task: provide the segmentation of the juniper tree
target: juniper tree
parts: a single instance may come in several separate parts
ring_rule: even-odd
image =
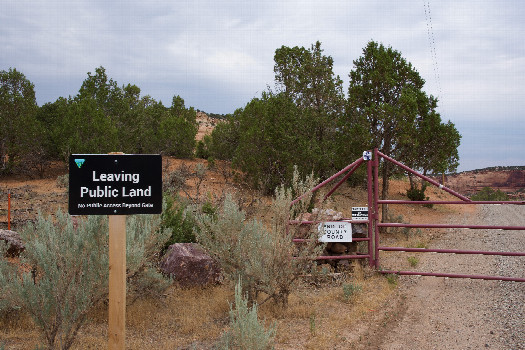
[[[429,149],[417,144],[419,138],[423,144],[423,136],[447,137],[447,154],[439,156],[440,168],[452,166],[457,159],[457,146],[460,140],[456,137],[457,132],[453,126],[444,128],[445,136],[434,134],[432,130],[424,130],[426,126],[423,121],[438,116],[435,112],[437,101],[432,96],[428,96],[423,89],[425,81],[411,64],[402,56],[400,52],[371,40],[364,49],[361,57],[354,61],[354,69],[349,73],[350,79],[346,117],[341,126],[347,140],[351,140],[357,137],[361,138],[363,149],[371,149],[376,147],[384,154],[404,162],[413,160],[414,152],[406,152],[407,148],[412,149],[410,144],[414,143],[418,157],[431,159],[432,154],[440,151],[433,148]],[[389,177],[393,174],[393,166],[386,160],[382,166],[383,184],[381,198],[385,200],[388,192]],[[382,218],[387,219],[387,205],[382,205]],[[419,135],[423,130],[425,135]],[[453,133],[450,138],[448,133]]]

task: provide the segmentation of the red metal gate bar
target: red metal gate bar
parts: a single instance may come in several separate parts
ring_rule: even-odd
[[[379,249],[378,251],[379,243],[379,228],[377,224],[379,219],[379,179],[378,181],[379,173],[379,152],[377,148],[375,148],[374,151],[373,161],[372,165],[373,169],[373,179],[372,177],[373,185],[373,217],[369,216],[369,220],[373,220],[374,224],[374,264],[375,268],[379,268]],[[372,181],[369,177],[368,182]]]
[[[377,151],[377,154],[387,160],[397,165],[407,171],[423,179],[437,187],[467,202],[471,202],[472,201],[468,198],[446,187],[432,179],[424,175],[420,174],[407,166],[385,155],[379,151]]]
[[[473,201],[469,202],[461,201],[421,201],[399,200],[379,200],[379,204],[471,204],[469,205],[476,204],[491,204],[496,205],[503,204],[508,205],[506,204],[515,205],[525,205],[525,201]]]
[[[355,161],[327,179],[313,188],[309,192],[314,192],[328,183],[332,181],[347,171],[351,170],[354,166],[357,166],[361,164],[364,160],[360,158]],[[308,192],[306,193],[301,195],[292,201],[290,205],[291,206],[303,198]]]
[[[525,282],[525,278],[519,278],[499,276],[474,275],[460,274],[442,273],[422,272],[404,271],[382,270],[381,269],[380,273],[385,274],[408,275],[432,276],[435,277],[460,278],[479,279],[490,280],[512,281],[517,282]]]
[[[360,162],[358,162],[354,167],[350,169],[346,175],[326,194],[323,199],[323,201],[324,201],[344,183],[359,167],[362,163],[362,161]]]
[[[328,220],[322,220],[312,221],[307,220],[303,221],[297,220],[290,220],[289,223],[292,224],[318,224],[326,221]],[[338,221],[349,223],[360,224],[368,224],[369,222],[369,220],[352,220],[347,218],[343,218]]]
[[[352,242],[369,241],[370,241],[370,238],[354,238],[353,237]],[[294,242],[301,243],[301,242],[305,242],[310,241],[307,239],[299,238],[295,238],[291,240]]]
[[[352,259],[361,259],[370,258],[370,256],[371,255],[367,254],[360,255],[342,255],[336,256],[338,255],[332,256],[319,256],[314,259],[315,260],[333,260]]]
[[[414,224],[392,223],[378,223],[377,226],[382,227],[396,227],[419,228],[450,228],[473,229],[489,229],[510,230],[525,230],[525,226],[501,226],[479,225],[463,225],[441,224]]]
[[[510,256],[525,256],[525,252],[505,252],[483,251],[457,250],[451,249],[436,249],[416,248],[394,247],[379,247],[379,250],[386,251],[393,251],[416,252],[426,252],[441,253],[464,254],[474,254],[487,255]]]

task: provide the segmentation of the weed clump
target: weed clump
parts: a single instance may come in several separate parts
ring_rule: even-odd
[[[397,286],[399,277],[399,275],[395,274],[386,274],[385,276],[389,285],[394,286],[394,287]]]
[[[274,348],[273,344],[276,331],[275,324],[266,330],[263,324],[258,320],[258,311],[256,302],[249,307],[249,301],[242,296],[242,289],[240,280],[235,287],[235,309],[230,304],[230,329],[222,336],[217,348],[219,349],[252,350],[266,350]]]
[[[350,298],[361,291],[361,287],[359,284],[350,282],[352,283],[347,283],[343,284],[342,288],[343,290],[343,299],[347,304],[350,300]]]
[[[413,256],[409,256],[407,259],[407,260],[411,267],[415,267],[419,264],[419,260],[418,258]]]

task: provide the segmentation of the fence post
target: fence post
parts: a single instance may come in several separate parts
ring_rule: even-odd
[[[109,350],[121,350],[125,349],[125,330],[126,296],[126,215],[109,215],[109,297],[108,320],[108,340]]]
[[[375,263],[374,262],[374,217],[373,194],[373,190],[372,165],[373,160],[369,160],[367,163],[367,181],[368,203],[369,210],[368,225],[368,243],[369,265],[370,267],[374,267]]]
[[[7,218],[8,226],[8,230],[11,230],[11,222],[10,224],[11,216],[10,214],[11,210],[11,194],[12,193],[8,192],[8,211]]]
[[[379,203],[378,205],[379,197],[379,183],[378,179],[379,161],[379,153],[377,148],[374,149],[373,162],[374,169],[373,176],[374,198],[374,211],[373,215],[374,227],[374,264],[377,269],[379,266],[379,229],[378,225],[379,213]]]

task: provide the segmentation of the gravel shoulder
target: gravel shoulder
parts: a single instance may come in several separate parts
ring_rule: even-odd
[[[401,276],[400,301],[392,311],[395,319],[380,332],[374,332],[380,339],[373,345],[373,349],[479,349],[483,348],[502,349],[525,349],[525,283],[413,276]],[[414,270],[423,271],[525,277],[525,259],[521,257],[508,257],[425,253],[416,256],[421,260]],[[525,251],[525,231],[481,230],[452,229],[431,244],[431,248],[441,248],[498,251]],[[451,218],[450,222],[475,224],[525,226],[525,207],[514,205],[482,205],[473,212]]]

